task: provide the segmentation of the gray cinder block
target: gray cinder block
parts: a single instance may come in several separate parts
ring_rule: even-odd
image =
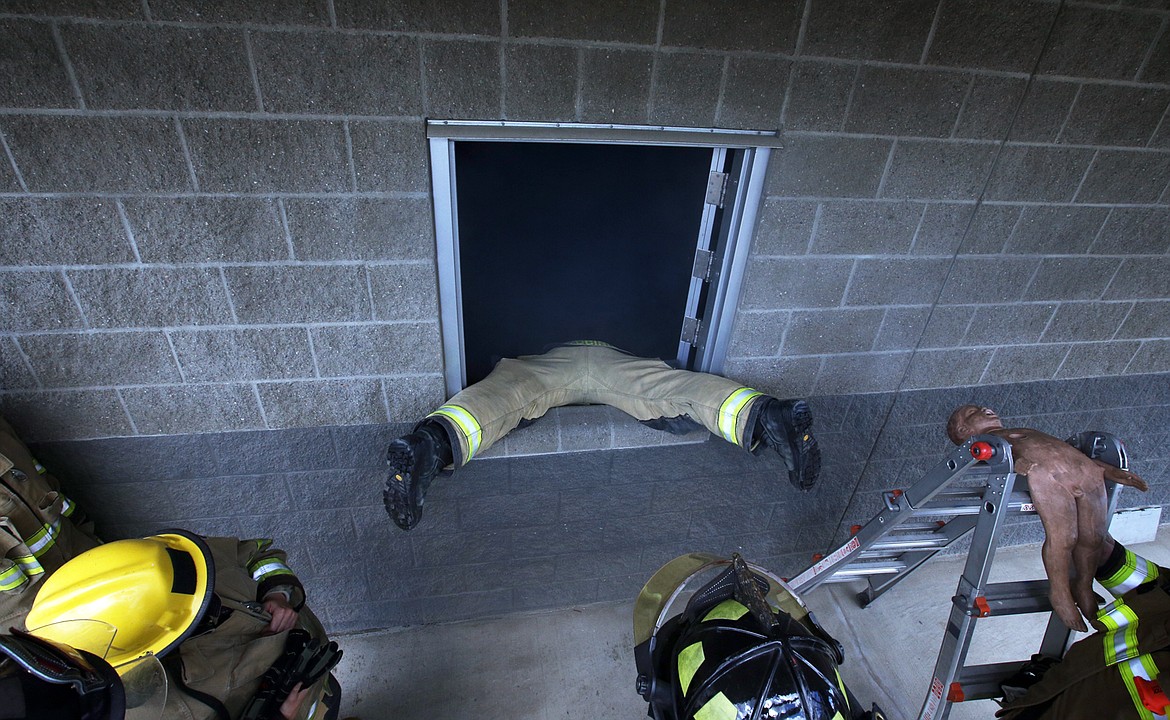
[[[853,265],[852,259],[818,258],[759,259],[750,260],[746,272],[744,292],[741,307],[745,309],[778,309],[832,307],[839,305],[844,294]]]
[[[508,5],[508,20],[509,34],[516,37],[535,37],[646,44],[653,44],[656,38],[660,4],[654,0],[636,0],[619,4],[600,5],[586,0],[569,0],[557,3],[548,3],[541,0],[511,0]]]
[[[27,442],[127,436],[133,434],[133,428],[121,405],[115,389],[96,390],[68,390],[19,393],[8,392],[0,395],[0,413],[19,430],[21,438]]]
[[[923,52],[937,4],[934,0],[898,0],[877,5],[863,0],[837,0],[833,2],[812,2],[803,47],[805,54],[868,60],[917,63]]]
[[[845,299],[846,305],[899,305],[930,304],[934,302],[946,276],[948,260],[940,258],[911,258],[880,257],[858,259]]]
[[[1170,301],[1164,300],[1135,302],[1133,308],[1124,323],[1117,331],[1116,338],[1170,338]]]
[[[128,19],[141,20],[145,19],[142,5],[136,0],[102,0],[98,2],[91,0],[55,0],[51,3],[46,3],[40,0],[12,0],[5,4],[5,11],[18,14],[43,14],[49,16],[76,16],[113,19]]]
[[[0,206],[0,265],[22,266],[127,263],[136,260],[118,214],[115,202],[99,198],[2,198]]]
[[[314,377],[314,366],[307,329],[298,327],[280,327],[276,328],[248,328],[221,330],[173,331],[169,335],[185,379],[189,382],[246,381]]]
[[[924,255],[947,255],[958,251],[964,254],[997,254],[1003,251],[1005,245],[1020,217],[1022,207],[984,203],[977,206],[967,203],[929,203],[914,239],[913,253]]]
[[[372,316],[363,268],[356,266],[302,266],[274,266],[228,267],[224,271],[232,302],[241,323],[303,323],[369,321]]]
[[[1145,340],[1126,369],[1126,373],[1149,373],[1170,371],[1170,340]]]
[[[972,80],[966,73],[883,67],[863,67],[858,76],[844,129],[849,132],[905,136],[932,137],[950,137]]]
[[[940,297],[940,303],[947,304],[1016,302],[1022,298],[1028,282],[1035,272],[1040,259],[1016,256],[1000,258],[974,257],[957,257]]]
[[[1072,199],[1093,157],[1093,149],[1007,145],[999,158],[985,196],[989,200],[1012,200],[1066,202]]]
[[[15,18],[0,20],[0,47],[5,48],[5,70],[0,79],[0,106],[28,108],[56,108],[75,107],[77,103],[55,43],[49,23]]]
[[[1146,151],[1110,150],[1100,150],[1095,157],[1074,201],[1088,203],[1109,203],[1130,204],[1159,202],[1170,179],[1170,154]]]
[[[11,337],[0,337],[0,389],[9,390],[35,389],[37,385],[36,379],[27,366],[15,339]]]
[[[87,107],[97,109],[150,109],[220,111],[259,111],[250,75],[244,35],[239,31],[214,28],[83,24],[65,24],[60,31]]]
[[[4,312],[0,316],[0,331],[29,331],[85,328],[85,322],[69,291],[64,275],[59,272],[42,272],[20,271],[0,273],[3,285],[0,289],[0,297],[3,301]]]
[[[424,192],[429,190],[428,162],[424,123],[420,121],[350,121],[349,126],[354,166],[358,191],[393,191]]]
[[[437,296],[437,282],[434,267],[430,262],[420,263],[369,266],[367,270],[372,294],[374,319],[396,321],[403,320],[432,321],[438,317]]]
[[[790,200],[772,197],[765,197],[759,212],[756,232],[753,244],[753,254],[757,256],[780,255],[803,255],[808,252],[819,203],[815,202]]]
[[[1094,300],[1099,298],[1119,267],[1121,261],[1115,258],[1059,257],[1046,257],[1041,260],[1040,266],[1032,280],[1024,296],[1024,300]]]
[[[940,8],[937,26],[927,57],[928,63],[950,66],[984,68],[1009,71],[1026,72],[1031,70],[1040,51],[1058,7],[1039,3],[1020,3],[1013,0],[985,0],[978,2],[944,3]]]
[[[780,129],[783,105],[791,64],[789,60],[754,57],[731,57],[728,63],[727,74],[716,120],[717,126],[724,127],[770,131]]]
[[[1080,144],[1117,146],[1146,146],[1157,128],[1170,102],[1170,91],[1145,87],[1109,86],[1086,84],[1081,89],[1060,137],[1061,142]]]
[[[977,385],[987,367],[987,363],[991,362],[992,348],[973,349],[968,347],[955,350],[918,350],[910,362],[910,367],[906,379],[906,388],[951,388],[956,385]]]
[[[1004,250],[1008,253],[1031,254],[1083,254],[1091,246],[1101,229],[1109,212],[1107,208],[1069,206],[1065,205],[1051,206],[1032,205],[1023,208],[1020,219]]]
[[[646,122],[647,105],[650,89],[652,54],[641,50],[585,49],[583,58],[580,96],[581,120],[587,122],[624,123],[642,124]]]
[[[1006,138],[1013,141],[1030,142],[1053,142],[1060,131],[1079,87],[1078,83],[1037,78],[1027,88],[1027,95],[1021,100],[1027,82],[1022,78],[976,75],[970,92],[964,104],[956,129],[956,137],[999,140]]]
[[[334,0],[338,26],[348,28],[416,32],[492,35],[498,35],[500,31],[500,5],[494,0],[446,0],[440,4],[426,0],[399,0],[393,3],[386,3],[379,0]]]
[[[258,32],[251,35],[258,82],[265,110],[272,112],[298,112],[361,115],[415,116],[423,113],[419,69],[420,56],[418,40],[406,36],[364,35],[312,32]]]
[[[879,332],[872,348],[876,351],[907,350],[916,348],[946,348],[960,345],[975,312],[971,306],[924,306],[892,307],[885,309]]]
[[[505,90],[505,116],[512,120],[545,121],[570,121],[576,119],[576,105],[579,49],[574,48],[539,45],[509,44],[505,46],[506,85]]]
[[[29,190],[36,192],[158,192],[191,190],[191,182],[175,123],[169,119],[136,117],[11,116],[0,119],[0,127]]]
[[[1159,25],[1144,11],[1126,8],[1111,9],[1077,6],[1064,7],[1057,20],[1051,40],[1038,68],[1040,74],[1125,80],[1132,80],[1141,66],[1151,45],[1159,33]]]
[[[793,133],[787,136],[785,148],[773,154],[770,161],[766,188],[769,195],[832,197],[875,197],[886,165],[892,143],[888,140],[845,137],[810,136]]]
[[[1067,302],[1060,305],[1048,327],[1041,337],[1041,342],[1105,341],[1112,338],[1130,311],[1132,305],[1127,302]]]
[[[421,323],[403,323],[384,325],[358,325],[314,328],[311,332],[319,369],[323,377],[335,377],[429,373],[441,371],[440,344],[437,324],[433,322]]]
[[[387,418],[381,385],[378,381],[365,379],[281,382],[277,383],[259,383],[258,387],[269,428],[294,428],[386,422]]]
[[[1001,383],[1022,382],[1037,380],[1046,380],[1052,378],[1063,361],[1069,349],[1068,344],[1050,345],[1003,346],[997,348],[984,376],[983,382]]]
[[[1073,344],[1057,374],[1057,378],[1087,378],[1098,377],[1105,373],[1117,375],[1123,373],[1129,366],[1142,345],[1139,341],[1122,341],[1112,340],[1108,342]]]
[[[794,312],[785,334],[785,339],[782,351],[785,356],[831,354],[868,351],[872,349],[879,329],[884,311],[880,309],[853,310],[847,309],[829,309],[818,311],[804,311]]]
[[[494,119],[500,117],[502,93],[500,43],[492,41],[472,40],[424,40],[422,46],[423,68],[425,91],[425,112],[430,117],[441,119]]]
[[[794,54],[804,5],[792,0],[773,1],[755,0],[738,3],[734,12],[711,12],[711,6],[702,0],[678,0],[665,4],[661,40],[664,45],[708,48],[717,50],[748,51]]]
[[[200,268],[149,268],[145,269],[114,269],[70,270],[67,274],[90,326],[103,328],[181,326],[231,323],[232,315],[221,277],[216,269]]]
[[[158,332],[103,332],[105,333],[36,335],[21,337],[21,345],[44,386],[50,388],[177,383],[182,382],[164,333]]]
[[[429,259],[434,256],[431,203],[425,198],[383,198],[375,199],[355,198],[351,199],[290,199],[285,201],[289,229],[296,257],[300,260],[388,260]]]
[[[1088,252],[1102,254],[1148,254],[1161,255],[1170,252],[1170,210],[1159,208],[1137,208],[1115,207],[1110,210],[1109,216],[1097,239]]]
[[[961,344],[973,346],[994,346],[1004,344],[1027,344],[1037,342],[1054,315],[1058,305],[1053,303],[1024,303],[1005,305],[985,305],[974,308],[972,319]]]
[[[1166,257],[1156,258],[1130,258],[1123,261],[1120,269],[1105,292],[1102,299],[1109,300],[1142,299],[1162,299],[1170,297],[1170,258]]]
[[[957,143],[929,140],[899,140],[882,189],[882,197],[952,200],[973,200],[977,198],[996,154],[996,146],[991,143]]]
[[[765,357],[778,356],[791,313],[787,312],[755,311],[742,311],[737,314],[729,353],[733,356]]]
[[[841,131],[845,114],[860,67],[826,62],[797,60],[793,63],[787,91],[788,95],[783,118],[785,128],[790,130]]]
[[[225,385],[193,385],[125,388],[120,391],[128,411],[140,435],[168,435],[229,430],[247,430],[263,428],[264,424],[252,386],[244,384]]]
[[[255,0],[245,3],[217,3],[211,4],[197,0],[151,0],[149,5],[152,18],[156,20],[220,23],[248,23],[270,25],[299,25],[322,26],[330,23],[326,0]]]
[[[846,392],[855,393],[859,392],[868,393],[894,390],[898,385],[910,356],[909,352],[897,352],[877,354],[868,353],[828,356],[824,358],[824,364],[814,390],[814,394],[830,394]]]
[[[924,211],[922,203],[836,201],[823,203],[820,216],[810,250],[810,254],[853,255],[891,255],[909,252]]]
[[[289,249],[277,202],[272,199],[240,197],[201,197],[188,198],[128,198],[122,201],[142,262],[154,263],[261,262],[290,259]]]
[[[698,127],[712,127],[715,123],[715,113],[718,105],[724,64],[723,58],[715,55],[692,53],[659,53],[656,58],[654,84],[651,90],[651,112],[649,120],[652,124]]]
[[[193,119],[182,121],[200,189],[206,192],[343,192],[351,189],[349,166],[342,125],[338,122],[267,120],[214,120]]]

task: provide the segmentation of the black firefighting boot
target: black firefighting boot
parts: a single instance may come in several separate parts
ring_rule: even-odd
[[[810,431],[814,419],[806,400],[780,400],[769,397],[759,411],[754,436],[766,447],[774,449],[784,461],[788,471],[789,481],[798,489],[804,491],[811,489],[818,479],[821,462],[819,446]]]
[[[404,530],[411,530],[420,521],[425,492],[439,471],[451,463],[453,458],[450,442],[446,433],[442,427],[433,422],[424,422],[413,432],[391,442],[387,451],[387,462],[389,472],[384,493],[384,504],[387,512],[397,525]]]

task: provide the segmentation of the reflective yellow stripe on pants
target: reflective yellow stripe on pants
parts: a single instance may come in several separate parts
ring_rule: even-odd
[[[1152,720],[1156,716],[1146,708],[1140,696],[1135,679],[1139,677],[1149,681],[1157,680],[1159,671],[1151,655],[1139,653],[1137,635],[1138,616],[1132,609],[1120,599],[1102,609],[1098,614],[1098,619],[1108,628],[1103,638],[1105,662],[1107,666],[1116,665],[1137,712],[1137,717],[1147,720]]]
[[[471,460],[479,448],[481,443],[483,431],[479,423],[474,416],[463,407],[451,404],[441,406],[427,417],[441,416],[451,421],[456,427],[466,442],[467,450],[464,462]]]
[[[736,445],[740,445],[737,430],[741,414],[756,397],[760,397],[763,394],[746,386],[733,392],[721,405],[718,419],[720,432],[724,439]]]

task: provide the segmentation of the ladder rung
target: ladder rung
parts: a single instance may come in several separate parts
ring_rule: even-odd
[[[1000,616],[1041,612],[1048,612],[1052,610],[1048,595],[1049,591],[1049,583],[1046,579],[1012,582],[996,583],[986,586],[984,594],[990,610],[990,616]]]
[[[1002,697],[1003,693],[1000,686],[1003,681],[1014,674],[1024,665],[1026,661],[1011,662],[966,666],[960,668],[955,681],[960,686],[964,701],[969,701]]]
[[[914,538],[891,535],[884,540],[874,541],[867,550],[879,551],[923,549],[944,547],[950,542],[949,538],[941,535],[927,536],[919,536]],[[860,556],[865,557],[864,551]]]
[[[855,561],[836,571],[831,577],[827,578],[822,582],[844,582],[852,579],[874,575],[894,574],[906,568],[906,564],[894,561],[884,562]]]

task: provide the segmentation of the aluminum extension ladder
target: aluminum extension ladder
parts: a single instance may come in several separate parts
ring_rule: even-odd
[[[978,435],[957,448],[909,489],[887,492],[884,496],[885,508],[861,528],[855,526],[852,538],[788,582],[801,595],[823,583],[867,580],[867,586],[857,597],[863,608],[947,546],[974,531],[963,572],[959,580],[930,687],[918,720],[946,720],[953,703],[1001,696],[1000,683],[1018,671],[1026,660],[971,666],[964,665],[977,619],[1026,613],[1050,612],[1039,654],[1061,659],[1073,634],[1050,609],[1047,579],[989,584],[990,569],[1006,518],[1013,515],[1036,515],[1024,476],[1016,476],[1010,445],[995,435]],[[1067,441],[1090,457],[1124,469],[1129,469],[1124,444],[1108,433],[1086,431]],[[1120,487],[1109,482],[1108,509],[1110,518],[1116,509]]]

